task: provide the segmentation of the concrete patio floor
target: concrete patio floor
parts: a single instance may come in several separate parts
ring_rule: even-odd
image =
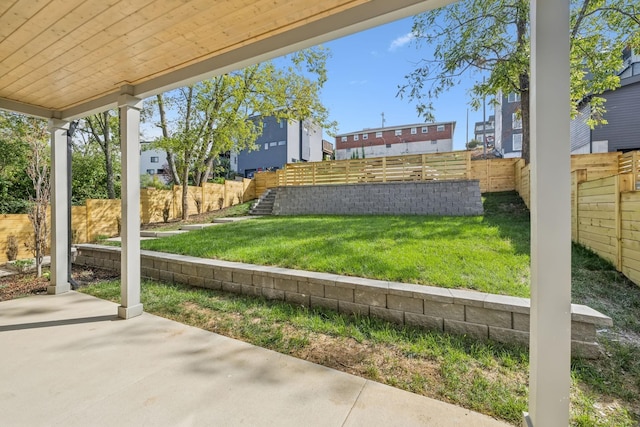
[[[0,303],[0,425],[7,426],[335,426],[503,426],[507,424],[465,409],[370,381],[149,314],[128,320],[117,320],[116,304],[75,292],[53,296],[34,296]]]

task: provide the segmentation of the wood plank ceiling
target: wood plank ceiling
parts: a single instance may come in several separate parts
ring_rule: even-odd
[[[343,24],[353,25],[360,15],[363,21],[405,10],[399,17],[447,3],[443,1],[398,0],[393,2],[374,0],[29,0],[2,0],[0,4],[0,99],[20,103],[50,111],[62,111],[117,92],[125,85],[135,86],[160,79],[181,69],[234,52],[255,44],[320,23],[326,26],[327,32],[339,30],[331,19],[343,15]],[[321,29],[309,32],[310,37],[320,35]],[[303,41],[299,35],[289,43]]]

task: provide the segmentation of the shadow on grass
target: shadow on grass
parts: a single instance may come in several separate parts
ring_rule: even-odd
[[[530,214],[528,209],[518,194],[514,191],[507,192],[487,193],[483,194],[483,204],[484,212],[483,223],[498,229],[501,237],[510,240],[515,252],[519,254],[530,254]]]

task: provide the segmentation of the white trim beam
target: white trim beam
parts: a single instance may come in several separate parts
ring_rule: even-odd
[[[51,189],[51,262],[50,268],[51,274],[51,282],[47,289],[47,294],[58,294],[70,291],[68,264],[69,251],[68,244],[68,217],[69,197],[67,183],[67,170],[68,166],[67,155],[67,133],[69,126],[68,122],[56,119],[49,119],[49,127],[51,138],[51,179],[50,183]]]
[[[140,301],[140,282],[141,278],[140,249],[140,150],[139,144],[140,126],[140,111],[143,101],[128,94],[122,94],[118,100],[118,107],[120,111],[120,128],[122,168],[121,223],[121,304],[118,308],[118,317],[128,319],[142,314],[143,307]]]
[[[571,260],[570,149],[569,126],[570,121],[569,60],[569,0],[531,0],[531,7],[531,196],[531,300],[529,414],[525,415],[525,425],[536,427],[566,427],[569,423],[570,362],[571,350]]]

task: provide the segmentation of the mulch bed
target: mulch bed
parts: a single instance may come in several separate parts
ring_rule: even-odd
[[[46,294],[49,283],[49,279],[45,277],[36,278],[34,273],[24,273],[0,278],[0,301],[4,301],[31,295]],[[119,278],[119,274],[116,272],[94,268],[78,266],[73,266],[72,271],[72,278],[81,286],[85,286],[89,284]],[[42,271],[48,273],[48,267]]]

